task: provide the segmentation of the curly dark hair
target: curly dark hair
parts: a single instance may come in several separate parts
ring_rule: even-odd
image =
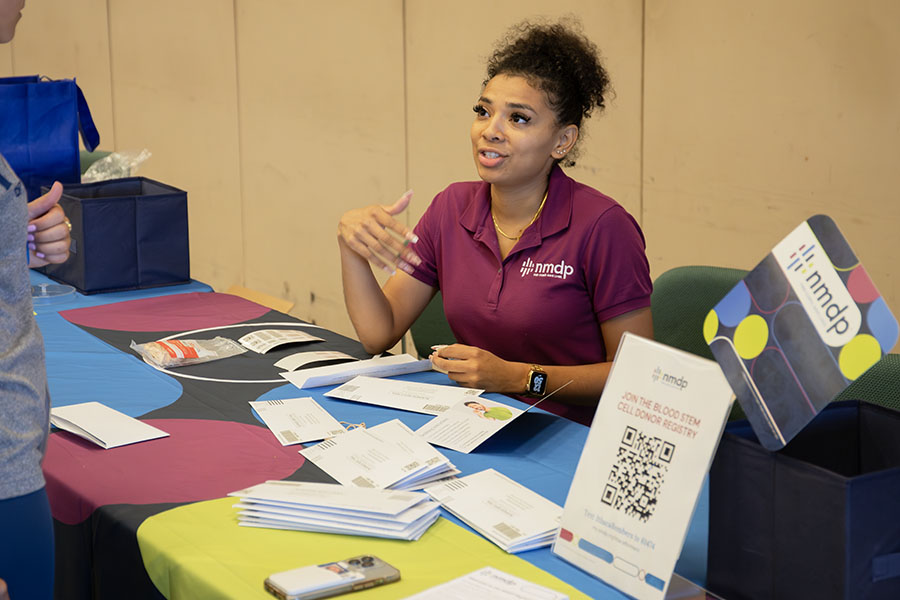
[[[598,49],[580,30],[580,24],[574,20],[564,20],[557,23],[545,24],[536,24],[526,21],[512,27],[489,59],[487,65],[487,77],[484,84],[497,75],[510,75],[523,77],[534,87],[544,91],[560,125],[576,124],[580,130],[584,118],[589,118],[595,107],[601,111],[605,108],[605,97],[612,93],[609,76],[601,61]],[[575,152],[565,158],[567,167],[574,165]]]

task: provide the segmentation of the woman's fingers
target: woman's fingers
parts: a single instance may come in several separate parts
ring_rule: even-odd
[[[396,267],[408,273],[413,273],[415,266],[421,264],[421,259],[409,245],[418,241],[416,235],[393,217],[406,209],[412,196],[412,191],[408,191],[392,205],[376,205],[350,211],[344,214],[339,225],[339,234],[350,248],[377,267],[391,273]]]

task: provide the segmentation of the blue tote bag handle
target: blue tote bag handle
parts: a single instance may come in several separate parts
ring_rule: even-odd
[[[80,87],[75,83],[77,99],[79,128],[80,135],[86,150],[93,151],[98,147],[100,139],[98,131],[96,127],[86,100]]]
[[[84,95],[80,87],[74,78],[71,80],[76,90],[77,110],[78,114],[79,132],[84,145],[87,151],[93,152],[99,144],[99,133],[93,120],[91,112]],[[55,81],[49,78],[38,76],[25,76],[21,77],[14,77],[4,78],[7,83],[36,83],[42,81]]]

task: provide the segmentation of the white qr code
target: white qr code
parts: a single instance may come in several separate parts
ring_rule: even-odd
[[[646,434],[630,426],[625,429],[618,448],[616,462],[611,468],[601,500],[606,504],[644,522],[648,521],[656,509],[667,471],[675,450],[675,445],[660,438]]]

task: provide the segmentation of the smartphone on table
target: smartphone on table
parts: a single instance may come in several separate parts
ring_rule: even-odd
[[[400,572],[396,568],[376,557],[369,555],[360,555],[345,560],[301,567],[270,575],[264,582],[265,589],[282,600],[314,600],[394,582],[400,580]]]

